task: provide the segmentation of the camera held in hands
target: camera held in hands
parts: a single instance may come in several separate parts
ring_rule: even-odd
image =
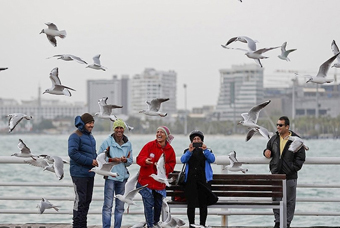
[[[193,145],[193,147],[198,148],[202,147],[203,143],[201,142],[194,142]]]

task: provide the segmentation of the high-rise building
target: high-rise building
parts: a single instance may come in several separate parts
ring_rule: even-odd
[[[240,114],[248,111],[254,106],[264,101],[263,76],[263,69],[257,65],[253,64],[249,64],[245,65],[233,65],[231,69],[220,69],[220,91],[216,108],[215,118],[216,116],[218,120],[235,120],[235,118],[240,118]]]
[[[107,103],[109,104],[120,105],[124,108],[118,108],[113,111],[114,114],[122,114],[129,115],[130,94],[129,83],[129,78],[127,75],[123,75],[121,79],[118,79],[116,75],[114,75],[111,80],[87,80],[87,98],[88,112],[93,114],[99,111],[98,100],[99,99],[104,97],[108,97]]]
[[[147,109],[147,104],[144,102],[157,98],[169,98],[169,100],[161,104],[161,111],[165,112],[169,115],[176,113],[177,111],[176,93],[177,89],[177,73],[173,71],[158,71],[152,68],[147,68],[140,74],[134,75],[131,85],[131,92],[132,96],[131,101],[132,110],[131,115],[137,116],[142,114],[137,113],[143,109]]]

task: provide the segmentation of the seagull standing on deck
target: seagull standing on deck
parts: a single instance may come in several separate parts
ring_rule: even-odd
[[[44,91],[43,94],[47,93],[55,95],[64,95],[69,97],[71,96],[71,92],[68,90],[72,90],[75,91],[75,90],[69,87],[62,85],[60,80],[58,76],[59,75],[58,68],[57,66],[56,68],[52,69],[52,70],[49,77],[52,83],[52,87]]]
[[[145,115],[154,116],[159,116],[164,117],[168,114],[167,113],[163,113],[159,111],[162,103],[167,101],[170,99],[168,98],[157,98],[150,101],[152,102],[146,101],[147,106],[148,104],[148,109],[146,110],[142,110],[138,112],[140,113],[144,113]]]
[[[29,120],[30,120],[34,117],[21,113],[14,113],[6,115],[9,117],[8,123],[9,129],[9,133],[13,131],[15,127],[19,124],[20,121],[24,119]]]
[[[57,36],[63,39],[64,38],[66,37],[66,31],[64,30],[59,31],[57,27],[54,23],[44,23],[49,27],[47,28],[42,30],[40,33],[45,33],[47,37],[47,38],[54,47],[55,47],[57,46],[57,42],[55,37]]]
[[[250,140],[255,133],[258,132],[264,137],[269,140],[272,134],[267,129],[263,127],[258,125],[257,122],[259,115],[260,111],[272,101],[269,100],[267,101],[262,103],[258,105],[251,108],[248,113],[242,113],[241,115],[243,118],[243,120],[237,123],[249,128],[249,130],[247,134],[246,141]]]

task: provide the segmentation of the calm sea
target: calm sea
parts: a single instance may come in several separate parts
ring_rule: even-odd
[[[62,156],[67,156],[67,143],[68,135],[25,135],[12,134],[0,136],[0,156],[8,156],[18,151],[17,144],[20,137],[34,154],[46,154]],[[244,136],[223,136],[207,135],[204,142],[212,149],[216,156],[227,155],[230,151],[235,150],[238,157],[261,157],[267,141],[261,137],[255,137],[246,143]],[[24,164],[0,164],[1,182],[58,182],[57,178],[52,173]],[[340,179],[339,165],[316,165],[306,164],[299,173],[298,183],[333,183],[338,184]],[[74,197],[73,188],[9,187],[0,187],[0,196],[34,196],[38,195],[43,197],[63,195]],[[43,214],[34,214],[30,215],[24,214],[0,214],[0,223],[72,223],[71,215]],[[311,148],[307,153],[307,157],[339,157],[339,140],[324,139],[322,140],[309,140],[305,143]],[[293,226],[332,226],[340,224],[340,217],[323,216],[317,217],[307,216],[309,217],[296,216],[293,221]],[[229,225],[268,226],[273,225],[273,216],[241,216],[229,216]],[[309,203],[299,202],[295,211],[311,211],[340,212],[339,202],[315,203]],[[340,189],[300,188],[298,192],[298,197],[335,197],[339,198]],[[37,210],[36,206],[40,201],[30,200],[23,202],[19,200],[11,201],[0,200],[0,209],[27,209]],[[135,158],[145,143],[155,139],[155,135],[139,135],[127,134],[133,145],[133,154]],[[181,155],[184,149],[188,147],[189,141],[187,136],[176,135],[172,144],[177,156]],[[133,215],[125,214],[123,218],[123,225],[133,225],[138,222],[144,221],[144,215]],[[268,164],[264,165],[247,165],[250,174],[263,173],[269,173]],[[73,201],[51,202],[62,207],[59,211],[68,211],[72,210]],[[88,215],[88,225],[101,225],[101,215]],[[220,225],[220,216],[208,216],[207,225]],[[69,166],[65,165],[65,177],[59,182],[72,183],[69,174]],[[93,201],[90,210],[101,210],[102,201]],[[95,135],[98,149],[103,140],[109,135]],[[95,187],[94,197],[103,197],[103,188]],[[129,169],[131,176],[135,174],[139,167],[134,163]],[[142,210],[141,201],[134,206],[130,206],[130,210]],[[98,175],[95,183],[104,183],[103,177]],[[213,165],[214,173],[220,172],[220,167]],[[175,215],[187,222],[187,216]],[[180,170],[182,165],[177,165],[175,169]]]

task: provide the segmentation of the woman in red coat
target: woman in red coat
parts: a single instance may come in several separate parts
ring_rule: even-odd
[[[170,143],[174,137],[171,134],[169,129],[165,126],[157,127],[156,139],[147,143],[142,149],[136,159],[137,164],[140,165],[139,177],[138,180],[137,187],[147,185],[147,187],[143,189],[139,192],[142,196],[144,207],[144,212],[147,224],[147,227],[159,227],[158,223],[160,219],[162,204],[162,200],[166,195],[165,184],[157,181],[149,175],[153,174],[157,174],[157,167],[156,169],[157,162],[164,153],[165,163],[165,169],[166,175],[173,171],[176,164],[176,158],[175,153]]]

